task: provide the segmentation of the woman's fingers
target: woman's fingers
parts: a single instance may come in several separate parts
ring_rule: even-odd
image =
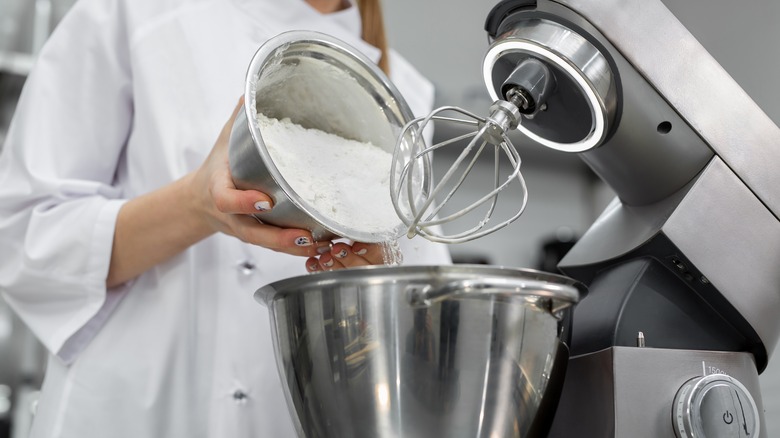
[[[316,257],[309,257],[306,262],[305,267],[306,265],[306,270],[311,273],[315,272],[323,270],[322,269],[319,263],[319,259]]]
[[[352,244],[349,253],[342,258],[342,263],[349,266],[356,266],[374,264],[382,264],[384,260],[382,245],[374,243],[371,244],[367,243],[357,242]]]
[[[262,223],[248,215],[235,215],[233,229],[237,237],[243,241],[248,243],[265,247],[277,251],[299,256],[315,257],[320,254],[329,250],[331,244],[329,241],[321,242],[315,241],[309,231],[300,229],[282,228]]]
[[[333,270],[342,269],[345,267],[340,261],[340,260],[335,257],[331,248],[331,252],[326,253],[320,256],[319,258],[320,270]]]
[[[251,190],[241,190],[223,185],[222,187],[212,187],[212,194],[216,208],[222,213],[229,214],[249,214],[260,213],[273,209],[273,201],[269,196],[262,192]]]
[[[306,262],[306,268],[308,272],[312,272],[325,271],[371,265],[379,265],[383,263],[383,252],[381,244],[376,244],[356,243],[351,245],[341,242],[333,244],[329,252],[323,254],[318,257],[311,257]]]

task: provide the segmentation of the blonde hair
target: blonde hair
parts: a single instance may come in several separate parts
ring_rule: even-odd
[[[381,50],[381,56],[378,62],[379,67],[387,74],[389,74],[389,65],[387,41],[384,24],[380,0],[355,0],[360,12],[362,24],[362,39],[368,43]]]

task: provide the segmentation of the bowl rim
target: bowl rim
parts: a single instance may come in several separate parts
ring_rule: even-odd
[[[506,279],[520,280],[517,282],[509,282],[509,289],[499,292],[502,296],[550,298],[556,303],[553,308],[561,308],[576,304],[587,294],[587,287],[581,282],[565,276],[527,268],[517,268],[492,265],[454,264],[450,265],[421,265],[399,266],[373,265],[318,272],[283,279],[260,287],[254,294],[255,300],[270,308],[276,300],[282,300],[288,296],[308,292],[330,286],[347,286],[371,279],[374,284],[380,284],[383,279],[395,285],[405,277],[428,279],[430,283],[438,283],[441,288],[447,288],[457,279],[476,280],[482,284],[496,283],[500,287]],[[456,298],[483,298],[499,293],[477,287],[473,287],[458,294]],[[458,277],[448,281],[447,275]]]

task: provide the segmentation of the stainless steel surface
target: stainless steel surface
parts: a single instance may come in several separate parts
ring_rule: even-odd
[[[315,32],[293,31],[273,37],[259,49],[251,61],[246,77],[244,106],[235,119],[230,141],[230,167],[235,182],[238,188],[259,190],[273,197],[275,205],[271,211],[263,213],[261,221],[277,225],[311,230],[316,240],[326,240],[338,236],[365,242],[379,242],[391,240],[393,236],[379,235],[359,229],[351,229],[333,221],[324,212],[318,211],[298,196],[285,180],[269,155],[256,122],[257,112],[279,119],[287,118],[306,128],[317,129],[354,140],[371,143],[393,153],[400,129],[413,118],[411,111],[401,95],[378,67],[358,51],[336,38]],[[396,238],[405,231],[399,222]]]
[[[757,372],[751,355],[743,352],[698,351],[655,348],[615,347],[586,355],[574,357],[570,359],[561,399],[549,438],[594,437],[620,437],[643,438],[674,437],[675,396],[680,388],[691,379],[718,374],[724,374],[740,382],[755,401],[759,416],[756,430],[766,431]],[[764,432],[760,435],[750,434],[754,438],[762,438]]]
[[[583,290],[581,285],[564,277],[532,271],[483,266],[457,265],[449,266],[372,267],[320,273],[280,281],[259,289],[254,296],[269,307],[278,365],[292,412],[296,413],[300,435],[307,437],[517,437],[526,436],[537,420],[543,417],[540,406],[562,370],[561,336],[565,335],[564,318]]]
[[[757,407],[749,391],[736,379],[724,374],[712,374],[688,380],[678,391],[674,400],[672,421],[678,438],[746,438],[750,437],[757,438],[761,436],[761,432]]]
[[[687,257],[692,268],[705,276],[750,324],[759,337],[766,355],[756,354],[759,370],[763,371],[776,348],[780,331],[780,295],[778,291],[780,287],[780,222],[730,168],[721,160],[713,160],[663,227],[663,231]]]
[[[555,89],[550,93],[546,110],[540,112],[531,120],[522,122],[518,128],[524,134],[538,143],[554,149],[570,152],[580,152],[599,146],[607,135],[615,118],[616,104],[616,86],[611,69],[604,55],[584,37],[559,23],[544,19],[531,19],[518,22],[508,31],[499,36],[491,45],[486,54],[483,64],[483,75],[490,97],[494,100],[503,98],[502,86],[516,68],[526,59],[537,59],[552,70],[555,81]]]
[[[434,110],[426,116],[414,119],[405,126],[398,137],[390,176],[391,198],[397,214],[407,228],[407,235],[411,237],[418,234],[433,242],[452,243],[461,243],[479,238],[503,228],[518,218],[524,211],[528,195],[525,180],[520,172],[521,160],[517,151],[507,136],[508,132],[516,128],[520,117],[519,102],[496,101],[491,108],[491,115],[484,118],[457,107],[442,107]],[[490,185],[484,189],[487,193],[474,200],[453,199],[453,195],[469,177],[480,177],[470,174],[482,157],[492,160],[493,177]],[[423,132],[435,124],[455,124],[467,126],[471,131],[429,146]],[[459,150],[451,165],[441,178],[434,181],[430,158],[434,152],[446,147]],[[494,216],[498,196],[502,193],[506,194],[510,190],[519,190],[522,201],[517,209],[506,217]],[[448,224],[458,231],[445,233],[441,224]],[[444,207],[450,207],[453,213],[446,215],[438,215]],[[508,172],[502,172],[502,165],[508,166]],[[449,157],[439,155],[439,160]]]
[[[554,0],[559,4],[576,11],[596,27],[701,136],[756,196],[777,218],[780,214],[780,175],[776,165],[780,160],[780,130],[665,6],[658,0],[609,0],[596,2],[587,0]],[[659,53],[663,53],[663,59],[659,60]]]

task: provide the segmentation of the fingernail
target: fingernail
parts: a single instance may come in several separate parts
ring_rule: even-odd
[[[304,236],[296,238],[295,243],[298,246],[312,246],[312,241],[307,237]]]
[[[354,252],[357,255],[364,255],[368,252],[366,248],[363,248],[359,250]]]
[[[314,272],[319,270],[319,264],[316,262],[312,262],[308,267],[309,271]]]
[[[266,201],[259,201],[254,204],[254,208],[259,211],[266,211],[271,209],[271,207],[270,202]]]
[[[340,251],[334,254],[334,256],[338,258],[342,258],[346,257],[348,253],[346,249],[341,249]]]
[[[327,260],[329,261],[322,262],[322,265],[329,268],[330,266],[331,268],[334,264],[334,261],[331,259]]]

